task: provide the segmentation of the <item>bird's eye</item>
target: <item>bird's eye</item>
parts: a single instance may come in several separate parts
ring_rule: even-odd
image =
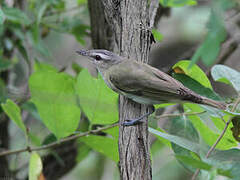
[[[96,54],[95,58],[97,61],[101,60],[101,56],[97,55]]]

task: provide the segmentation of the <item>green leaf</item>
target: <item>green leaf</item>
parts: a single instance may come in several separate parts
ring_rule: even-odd
[[[177,104],[175,103],[164,103],[162,104],[158,104],[154,105],[155,109],[164,108],[168,106],[171,106]]]
[[[22,107],[21,105],[22,109],[28,112],[36,119],[40,121],[42,121],[41,117],[40,116],[34,103],[29,101],[25,102],[23,105],[22,103]]]
[[[185,86],[192,90],[198,94],[202,95],[203,96],[207,97],[211,99],[218,100],[222,100],[220,96],[212,90],[213,89],[207,88],[205,87],[195,80],[184,74],[178,74],[175,73],[174,72],[173,77],[179,81]]]
[[[91,150],[91,148],[83,143],[82,142],[79,146],[78,144],[78,152],[76,160],[77,162],[81,162],[83,159],[87,157],[87,156]]]
[[[211,172],[214,167],[214,166],[211,165],[207,163],[200,160],[195,159],[189,156],[175,155],[175,156],[178,160],[195,168],[197,168],[209,171]],[[220,169],[216,169],[216,171],[218,174],[230,177],[232,177],[231,174],[231,172],[226,170]]]
[[[0,58],[0,72],[3,71],[4,71],[11,68],[12,67],[14,63],[13,62],[9,60],[3,59]]]
[[[80,65],[76,63],[72,63],[72,70],[77,74],[79,74],[83,69]]]
[[[179,155],[175,155],[176,158],[181,161],[194,167],[194,168],[198,168],[206,170],[209,170],[207,171],[211,170],[212,166],[200,160],[196,159],[192,158],[194,157]]]
[[[204,64],[208,66],[212,65],[219,54],[220,48],[221,43],[225,40],[226,36],[226,32],[225,29],[224,24],[222,21],[222,17],[218,10],[216,10],[212,9],[208,24],[207,25],[208,29],[208,33],[206,37],[206,38],[202,44],[197,50],[192,58],[191,66],[194,64],[201,58]]]
[[[198,153],[200,152],[200,148],[199,144],[196,143],[188,140],[184,138],[177,136],[164,133],[152,128],[148,128],[149,132],[156,135],[168,140],[171,142],[172,142],[184,148],[193,152]]]
[[[118,151],[118,143],[116,139],[111,138],[102,136],[90,135],[88,136],[86,136],[79,139],[82,143],[83,142],[90,147],[95,150],[103,154],[111,159],[116,162],[120,161],[119,160]]]
[[[36,23],[32,25],[30,30],[26,33],[30,44],[31,44],[35,51],[36,51],[46,57],[50,57],[51,55],[51,54],[48,47],[47,48],[47,44],[44,43],[44,42],[40,37],[39,27]]]
[[[237,71],[231,68],[224,65],[215,65],[211,70],[211,74],[214,80],[217,81],[222,82],[227,84],[231,84],[238,93],[240,92],[240,73]]]
[[[119,126],[115,127],[102,131],[110,135],[116,139],[118,139],[119,133],[119,127],[117,127]]]
[[[25,25],[29,25],[31,22],[31,21],[25,13],[19,9],[15,8],[3,7],[3,9],[2,9],[5,15],[6,19],[7,20],[12,21],[12,22],[21,24]]]
[[[169,128],[168,127],[168,132],[172,135],[174,135],[185,139],[195,143],[199,144],[199,136],[197,131],[187,117],[183,116],[181,116],[179,117],[171,118],[167,125]],[[192,152],[185,148],[175,143],[172,143],[172,148],[175,154],[188,156],[192,156]],[[185,164],[184,165],[184,166],[192,171],[193,171],[192,167]],[[205,147],[201,146],[202,149],[199,150],[201,150]],[[198,153],[200,153],[199,151]]]
[[[182,73],[187,75],[193,79],[197,81],[204,86],[208,88],[212,89],[211,83],[210,82],[208,78],[204,72],[202,71],[200,67],[199,67],[195,64],[189,68],[191,61],[186,60],[182,60],[175,64],[172,68],[176,73]]]
[[[197,5],[197,1],[195,0],[159,0],[160,4],[166,7],[179,7],[187,5]]]
[[[212,154],[207,161],[208,161],[208,163],[213,165],[220,169],[221,169],[223,170],[231,173],[229,175],[235,180],[239,179],[240,173],[240,154],[240,150],[235,148],[236,149],[232,149],[224,151],[216,151],[213,153]]]
[[[23,45],[24,42],[22,41],[17,41],[19,42],[14,45],[16,45],[19,52],[22,56],[26,62],[29,68],[31,68],[31,64],[28,54],[27,50]]]
[[[92,77],[86,69],[83,69],[79,74],[77,78],[76,90],[80,100],[80,104],[85,114],[88,118],[90,120],[91,124],[111,124],[118,121],[118,109],[117,104],[118,94],[114,92],[109,88],[107,86],[99,74],[98,79]]]
[[[160,42],[163,40],[163,35],[156,29],[152,29],[152,33],[154,37],[154,39],[155,39]]]
[[[80,109],[78,105],[76,96],[75,95],[75,80],[70,76],[64,73],[58,73],[48,69],[43,66],[41,68],[30,76],[29,82],[29,86],[31,94],[31,100],[36,106],[40,116],[47,128],[53,133],[54,133],[57,138],[61,138],[69,135],[75,132],[79,122],[80,118]]]
[[[3,80],[1,78],[0,80],[0,103],[5,102],[7,100],[8,94],[6,86]],[[1,112],[1,105],[0,107],[0,114]]]
[[[46,145],[57,141],[57,139],[55,135],[51,133],[52,134],[48,134],[44,139],[41,144],[42,145]]]
[[[16,104],[11,100],[9,98],[5,104],[3,102],[1,105],[4,111],[8,116],[11,120],[13,120],[20,129],[26,134],[26,128],[23,122],[21,117],[21,113],[20,109],[17,104]]]
[[[0,10],[0,24],[1,26],[4,22],[5,18],[5,16],[3,12],[1,8]]]
[[[80,5],[87,4],[87,0],[77,0],[78,5]]]
[[[46,2],[42,3],[38,11],[36,12],[38,12],[37,17],[37,22],[36,20],[37,24],[38,25],[39,25],[41,21],[42,17],[44,14],[44,13],[46,10],[49,4],[49,2]]]
[[[29,180],[38,180],[40,175],[41,175],[42,171],[43,168],[41,159],[39,155],[35,152],[31,153],[31,155],[29,165]]]
[[[208,112],[205,112],[207,113],[196,115],[194,115],[188,116],[188,120],[189,118],[196,129],[197,129],[201,137],[207,145],[211,146],[214,144],[224,128],[225,124],[221,118],[220,117],[216,117],[216,115]],[[226,132],[226,133],[217,146],[217,149],[225,150],[236,146],[238,144],[237,143],[233,138],[231,134],[231,130],[232,125],[230,125],[230,126]],[[185,112],[190,112],[188,113],[195,112],[201,112],[206,109],[201,108],[199,105],[195,104],[186,103],[185,102],[184,107]],[[227,117],[223,118],[227,120],[229,118]],[[209,108],[206,105],[205,108]]]
[[[156,135],[155,135],[160,142],[168,146],[169,147],[171,147],[171,145],[170,141],[160,136]],[[167,133],[165,131],[159,128],[156,129],[154,129],[163,133]]]
[[[41,146],[41,140],[39,136],[39,134],[37,134],[37,135],[30,132],[28,132],[29,139],[31,140],[31,144],[35,145],[36,146]]]
[[[34,72],[39,71],[49,71],[56,72],[57,74],[58,70],[59,69],[57,69],[53,66],[52,66],[49,64],[41,62],[41,64],[39,61],[35,61],[34,66]]]

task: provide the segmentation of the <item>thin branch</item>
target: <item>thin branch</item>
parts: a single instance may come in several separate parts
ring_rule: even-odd
[[[3,156],[14,154],[15,154],[28,151],[28,152],[37,151],[48,149],[54,147],[55,147],[61,144],[78,138],[81,137],[87,136],[87,135],[100,132],[104,130],[106,130],[114,127],[119,126],[119,123],[114,123],[116,124],[109,125],[101,128],[95,129],[97,130],[92,130],[82,133],[74,135],[67,137],[55,142],[45,145],[38,147],[33,147],[27,146],[26,148],[15,150],[9,150],[1,152],[0,153],[0,157]],[[186,116],[200,114],[206,112],[204,111],[202,112],[194,112],[190,113],[172,114],[166,114],[158,116],[156,117],[159,118],[169,117]]]
[[[149,14],[150,18],[150,30],[154,25],[155,19],[157,12],[158,7],[159,9],[159,0],[151,0],[150,7],[150,11],[149,9],[150,15]]]
[[[228,121],[226,123],[224,128],[222,132],[219,136],[216,141],[211,147],[207,153],[205,157],[206,158],[208,158],[210,155],[215,149],[217,145],[223,137],[228,127],[232,120],[232,117],[230,117]],[[237,107],[240,102],[240,95],[234,104],[233,108],[230,110],[233,112],[235,111]],[[197,169],[191,179],[192,180],[196,180],[197,177],[200,172],[200,169]]]
[[[31,147],[29,146],[25,148],[17,150],[8,150],[0,153],[0,157],[3,156],[13,154],[29,151],[38,151],[47,149],[58,146],[59,145],[65,142],[67,142],[76,139],[80,137],[86,136],[90,134],[97,133],[101,131],[109,129],[115,127],[119,125],[119,123],[116,123],[114,124],[100,128],[96,129],[97,130],[92,130],[82,133],[74,135],[67,137],[55,142],[45,145],[38,147]]]

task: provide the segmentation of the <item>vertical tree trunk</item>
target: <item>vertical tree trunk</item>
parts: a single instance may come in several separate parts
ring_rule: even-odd
[[[121,55],[129,58],[147,63],[150,46],[149,17],[148,0],[101,0],[102,4],[98,3],[101,1],[95,1],[89,0],[93,43],[94,48],[103,48],[113,50]],[[120,163],[119,161],[121,179],[143,179],[147,180],[152,178],[151,164],[148,137],[148,124],[146,118],[146,122],[140,125],[129,127],[120,126],[119,131],[119,149]],[[126,98],[121,96],[119,102],[119,116],[120,122],[124,122],[125,119],[136,118],[147,112],[148,108],[147,106],[138,104]],[[113,40],[113,44],[108,42],[106,47],[106,43],[100,44],[100,41],[106,42],[106,40]],[[98,14],[104,10],[105,18]],[[108,29],[115,33],[106,33]],[[99,37],[105,38],[103,40]],[[93,19],[96,18],[97,22]],[[99,33],[103,32],[103,34]]]

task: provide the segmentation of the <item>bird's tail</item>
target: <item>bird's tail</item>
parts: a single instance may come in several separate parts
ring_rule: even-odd
[[[223,102],[213,100],[208,98],[204,98],[202,102],[202,104],[208,105],[219,109],[225,110],[227,108],[227,104]]]

